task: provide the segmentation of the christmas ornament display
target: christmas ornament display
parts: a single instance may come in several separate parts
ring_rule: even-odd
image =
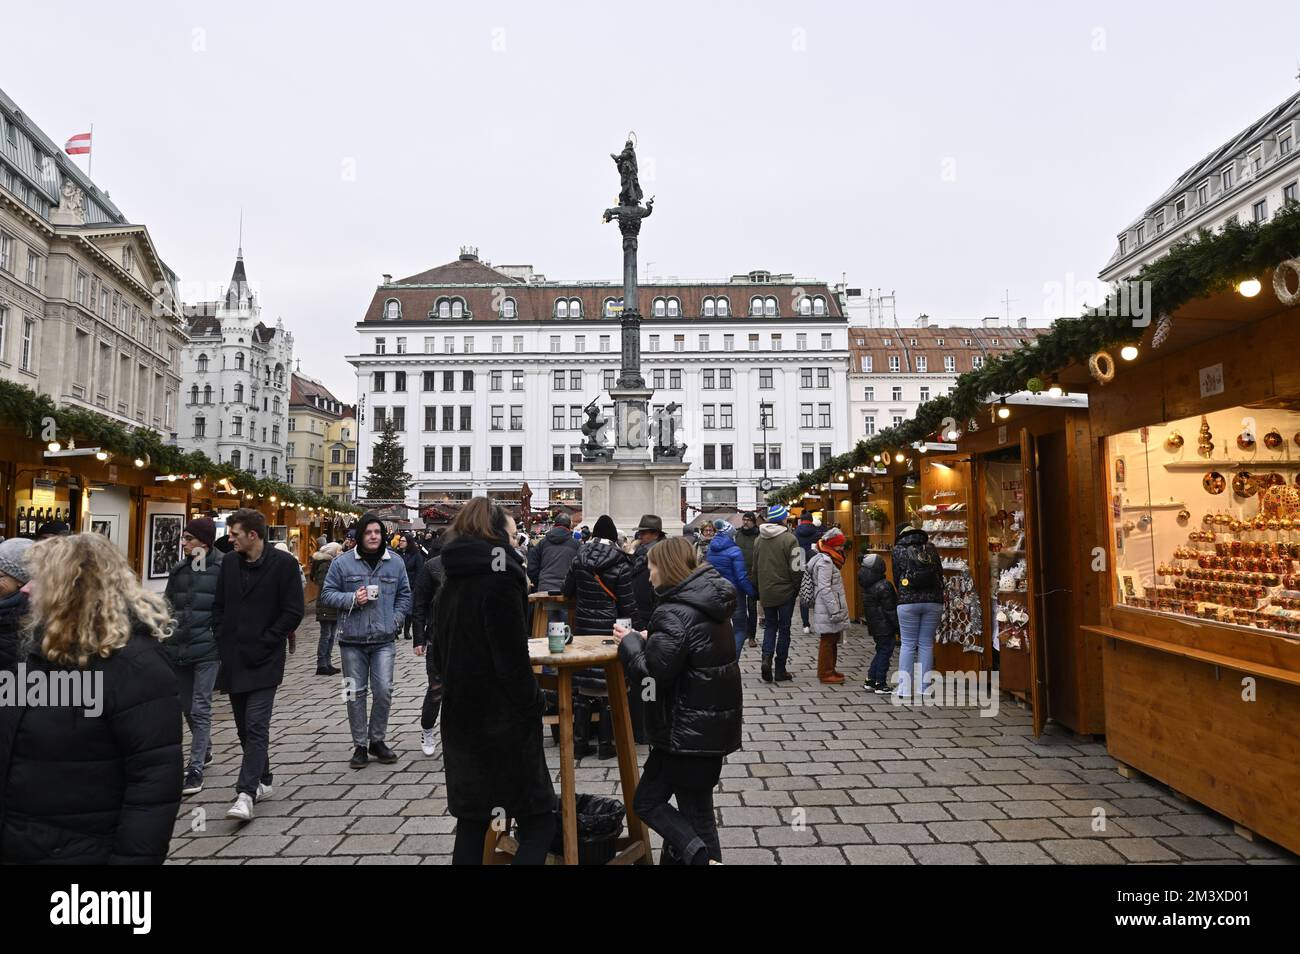
[[[1203,486],[1206,491],[1212,495],[1218,495],[1223,493],[1226,487],[1226,481],[1222,474],[1218,472],[1209,472],[1203,478]]]
[[[1174,430],[1169,433],[1165,440],[1165,445],[1168,450],[1173,451],[1182,447],[1184,443],[1184,439],[1178,431]]]
[[[1248,431],[1244,431],[1237,436],[1236,441],[1238,448],[1244,451],[1249,452],[1255,449],[1256,443],[1254,435]]]
[[[1158,317],[1156,326],[1152,338],[1152,347],[1156,349],[1160,348],[1168,338],[1172,330],[1172,320],[1167,313],[1163,313]]]
[[[1207,417],[1203,415],[1201,419],[1198,435],[1198,454],[1204,458],[1208,458],[1213,454],[1214,448],[1211,431],[1209,426]]]
[[[1271,450],[1276,450],[1282,447],[1284,443],[1284,439],[1277,429],[1273,428],[1268,431],[1264,436],[1263,440],[1266,447]]]

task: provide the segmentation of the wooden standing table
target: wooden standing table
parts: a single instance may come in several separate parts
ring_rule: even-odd
[[[572,697],[572,675],[577,669],[602,668],[606,676],[626,821],[626,834],[616,841],[616,853],[610,864],[652,864],[648,829],[633,811],[633,799],[639,780],[636,748],[628,710],[627,691],[622,666],[618,659],[617,646],[602,636],[576,636],[563,653],[551,654],[545,638],[529,639],[529,655],[535,667],[547,666],[556,669],[555,675],[538,674],[542,687],[557,690],[559,698],[561,811],[563,832],[564,864],[577,865],[578,854]],[[501,833],[490,827],[485,843],[484,864],[509,864],[510,853],[498,849]]]
[[[547,628],[550,612],[554,610],[565,611],[567,621],[572,629],[575,621],[574,617],[576,606],[574,601],[558,593],[535,592],[528,595],[528,599],[533,611],[531,634],[532,638],[542,638],[547,636]]]

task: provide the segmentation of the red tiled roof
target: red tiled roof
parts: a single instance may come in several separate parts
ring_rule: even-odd
[[[517,321],[552,320],[556,300],[576,298],[582,302],[582,320],[601,320],[606,299],[622,299],[622,284],[612,282],[526,283],[513,279],[477,261],[461,259],[396,282],[378,286],[362,320],[366,322],[382,322],[385,303],[392,298],[400,302],[402,321],[426,321],[441,298],[461,298],[471,320],[497,320],[496,308],[503,297],[515,299]],[[653,300],[663,295],[678,298],[682,318],[699,318],[705,297],[727,297],[731,319],[746,318],[752,297],[775,296],[782,318],[796,317],[795,289],[801,289],[805,295],[825,298],[828,319],[843,318],[838,297],[827,283],[788,280],[759,283],[733,283],[649,284],[639,286],[641,315],[649,318]]]
[[[311,402],[311,398],[318,397],[323,400],[334,402],[339,401],[321,382],[295,372],[291,376],[291,386],[290,407],[308,407],[314,410],[327,410],[318,407]],[[340,411],[346,411],[347,407],[342,407]]]

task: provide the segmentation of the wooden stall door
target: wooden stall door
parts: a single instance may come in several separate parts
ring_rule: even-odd
[[[1044,552],[1044,494],[1039,482],[1042,477],[1038,439],[1026,429],[1021,429],[1021,457],[1023,472],[1024,504],[1026,519],[1027,602],[1030,619],[1029,638],[1030,703],[1034,736],[1040,735],[1046,722],[1048,709],[1045,663],[1046,655],[1044,643],[1046,636],[1045,615],[1039,601],[1048,590],[1044,580],[1044,565],[1049,562]]]

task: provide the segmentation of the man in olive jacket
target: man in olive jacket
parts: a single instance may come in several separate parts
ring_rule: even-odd
[[[796,537],[784,526],[789,511],[784,505],[774,505],[767,510],[767,522],[761,526],[759,536],[754,545],[754,579],[764,611],[764,633],[762,651],[761,675],[765,682],[792,680],[786,668],[789,652],[791,620],[803,573],[803,551]],[[776,666],[774,675],[772,665],[774,652]]]
[[[203,788],[204,765],[211,759],[211,714],[212,696],[220,665],[218,648],[213,626],[213,612],[219,581],[221,563],[226,555],[215,549],[215,525],[213,519],[203,517],[190,520],[182,534],[184,559],[171,570],[164,594],[174,613],[172,635],[161,644],[177,673],[181,708],[191,733],[191,749],[182,791],[184,795],[198,794]]]
[[[258,511],[242,508],[228,517],[227,528],[234,550],[222,561],[213,618],[221,662],[216,688],[228,692],[244,756],[237,783],[237,798],[226,816],[243,821],[252,820],[254,801],[270,794],[273,779],[269,761],[269,733],[276,692],[283,678],[287,654],[287,641],[304,617],[304,602],[301,569],[295,557],[266,543],[266,518]]]

